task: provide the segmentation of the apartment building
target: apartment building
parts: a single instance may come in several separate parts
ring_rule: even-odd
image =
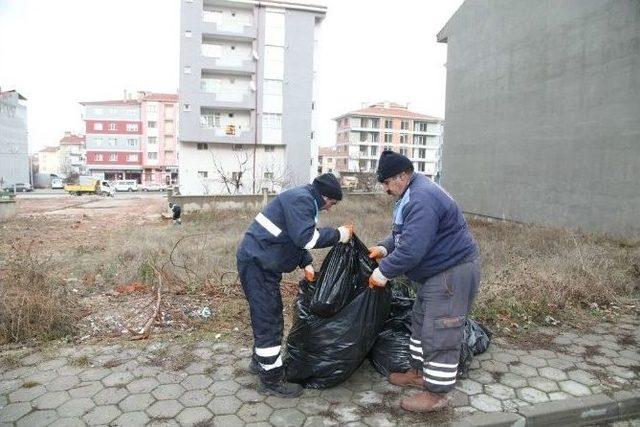
[[[318,151],[317,174],[330,173],[334,172],[335,168],[336,160],[336,147],[320,147]]]
[[[61,174],[60,167],[59,146],[48,146],[38,151],[37,155],[38,157],[38,172],[44,174],[52,174],[57,175]]]
[[[326,7],[305,2],[273,1],[267,3],[256,1],[181,0],[180,53],[180,116],[179,148],[180,190],[182,194],[244,194],[260,192],[264,187],[270,191],[278,191],[287,186],[309,182],[315,171],[316,154],[313,141],[314,87],[316,61],[314,55],[318,27],[326,14]]]
[[[67,131],[64,136],[59,142],[59,150],[58,154],[59,160],[59,170],[62,174],[67,176],[75,173],[84,175],[86,167],[85,135],[77,135]]]
[[[410,158],[416,171],[436,180],[439,174],[439,155],[442,142],[442,127],[443,119],[410,111],[408,106],[390,102],[381,102],[369,105],[364,108],[344,114],[336,118],[337,126],[336,137],[335,170],[339,172],[375,172],[380,154],[384,149],[391,149]]]
[[[30,183],[30,176],[27,133],[27,99],[15,90],[3,91],[0,88],[0,188],[7,187],[15,183]]]
[[[177,128],[177,108],[178,98],[177,94],[138,92],[138,98],[140,105],[142,128],[141,144],[143,173],[142,182],[152,182],[167,185],[177,184],[178,177]]]

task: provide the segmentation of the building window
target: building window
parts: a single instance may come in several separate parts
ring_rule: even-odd
[[[283,12],[268,11],[265,15],[265,44],[275,46],[284,46],[285,34],[285,16]]]
[[[425,171],[425,162],[418,162],[418,171],[423,172]]]
[[[103,129],[103,124],[101,123],[94,123],[93,128],[95,130],[102,131]]]
[[[155,104],[148,104],[147,108],[147,112],[150,113],[157,113],[158,109],[158,106]]]
[[[208,150],[208,145],[205,143],[197,143],[197,150]]]
[[[401,134],[400,137],[400,143],[402,144],[406,144],[408,139],[408,135],[406,134]]]
[[[136,145],[136,140],[134,139],[129,139],[127,140],[129,147],[135,148],[137,144]]]
[[[426,136],[424,135],[414,135],[413,142],[416,145],[426,145]]]
[[[399,151],[399,153],[405,156],[407,156],[407,149],[405,148],[400,148]]]
[[[173,157],[174,153],[173,151],[164,151],[164,154],[165,158],[169,158]]]
[[[191,74],[191,66],[184,66],[183,69],[184,74]]]
[[[138,124],[136,123],[127,123],[126,128],[127,131],[129,132],[133,132],[138,131]]]
[[[388,129],[392,129],[393,127],[393,121],[391,120],[385,120],[385,128]]]
[[[101,146],[103,142],[103,139],[99,137],[97,138],[95,138],[94,141],[96,146]]]
[[[95,154],[94,157],[95,161],[103,161],[103,154]]]
[[[109,161],[114,162],[118,161],[117,160],[117,154],[115,153],[111,153],[109,156]]]
[[[264,175],[264,179],[272,180],[274,177],[274,173],[272,172],[264,172],[263,177]]]
[[[128,154],[127,157],[127,161],[132,162],[137,162],[138,160],[138,154]]]
[[[221,126],[220,117],[220,113],[205,112],[201,114],[201,126],[207,128],[218,128]]]
[[[375,170],[377,166],[377,160],[371,160],[370,163],[370,168],[371,170]]]
[[[415,122],[414,125],[414,131],[425,132],[427,131],[427,123],[423,122]]]
[[[244,172],[239,171],[237,172],[232,172],[232,181],[234,182],[238,182],[241,180],[243,173]]]
[[[284,48],[279,46],[265,46],[264,65],[264,79],[273,79],[280,80],[283,78],[284,70]]]
[[[155,121],[148,121],[147,125],[149,129],[150,128],[156,128],[157,126],[157,122]]]
[[[360,135],[360,142],[364,142],[367,141],[367,133],[363,132],[361,132]]]
[[[267,152],[274,152],[275,148],[275,146],[271,145],[265,145],[264,147],[264,151]]]
[[[371,119],[371,127],[374,128],[378,128],[379,126],[379,120],[378,118],[375,118]]]
[[[149,160],[157,160],[158,156],[158,153],[156,152],[148,152],[147,155]]]
[[[192,36],[192,32],[190,30],[186,30],[185,33],[185,37],[187,38],[191,38]]]
[[[409,122],[407,121],[401,121],[401,130],[408,130],[409,128]]]
[[[157,142],[157,137],[151,137],[151,136],[147,138],[147,141],[148,145],[155,145]]]
[[[232,150],[235,151],[242,151],[243,149],[243,145],[241,144],[233,144],[232,146]]]
[[[184,112],[188,112],[191,111],[191,107],[190,104],[183,104],[183,110]]]
[[[109,138],[108,141],[109,146],[113,146],[112,147],[116,146],[117,141],[116,138]]]
[[[424,159],[426,156],[426,149],[422,148],[420,150],[419,148],[419,153],[418,157],[422,159]]]
[[[109,131],[116,131],[117,129],[117,124],[115,123],[110,123],[109,126]]]
[[[390,133],[385,133],[384,136],[384,142],[387,143],[391,143],[392,141],[392,134]]]
[[[377,146],[371,146],[370,150],[371,156],[376,156],[377,154]]]
[[[206,171],[198,171],[198,177],[202,179],[204,179],[208,178],[208,172]]]

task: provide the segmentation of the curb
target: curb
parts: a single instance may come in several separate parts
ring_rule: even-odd
[[[565,426],[572,425],[590,425],[595,423],[610,422],[640,416],[640,389],[615,392],[611,395],[601,394],[550,402],[519,408],[518,413],[487,413],[472,415],[451,423],[450,427],[468,427],[472,426],[493,427]]]

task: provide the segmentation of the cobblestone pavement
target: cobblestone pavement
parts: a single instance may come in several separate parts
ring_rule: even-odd
[[[517,411],[520,406],[629,388],[640,389],[640,331],[637,318],[622,317],[616,325],[604,323],[592,328],[586,333],[548,329],[531,334],[532,339],[519,348],[496,339],[488,352],[475,358],[468,379],[459,381],[449,410],[433,415],[412,415],[398,408],[400,397],[417,392],[400,389],[389,384],[366,363],[346,382],[336,388],[324,390],[306,390],[301,398],[287,399],[262,396],[255,391],[256,378],[246,371],[251,351],[247,346],[223,342],[165,343],[160,340],[104,346],[84,346],[4,351],[0,357],[0,425],[34,426],[117,425],[126,426],[141,425],[164,426],[178,425],[221,426],[259,425],[322,426],[329,425],[378,426],[439,424],[476,412]],[[540,348],[530,350],[532,343]]]

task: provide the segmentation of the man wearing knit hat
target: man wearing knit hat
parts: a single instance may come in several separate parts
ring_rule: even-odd
[[[423,175],[413,173],[413,165],[407,157],[388,150],[381,153],[376,177],[387,193],[397,199],[393,215],[393,226],[391,234],[378,245],[370,249],[370,258],[375,258],[380,263],[369,279],[370,286],[385,286],[388,280],[403,274],[419,285],[417,297],[413,307],[410,346],[412,369],[404,373],[391,373],[388,379],[392,384],[427,389],[423,392],[403,399],[400,404],[403,409],[416,412],[430,412],[445,407],[448,402],[446,394],[454,388],[457,376],[460,348],[463,337],[463,326],[478,289],[480,277],[480,266],[478,256],[478,248],[459,207],[447,192]]]
[[[297,397],[303,392],[300,385],[285,382],[285,370],[280,356],[283,331],[283,308],[280,290],[280,281],[284,272],[291,272],[297,267],[303,268],[307,281],[313,281],[315,276],[310,249],[330,247],[339,242],[346,243],[352,236],[354,227],[345,225],[336,228],[317,228],[319,211],[328,210],[343,198],[341,188],[337,178],[331,174],[323,174],[314,179],[312,184],[298,187],[282,192],[265,206],[250,225],[237,251],[237,266],[241,283],[249,305],[254,339],[254,349],[250,370],[260,376],[259,392],[282,397]]]

